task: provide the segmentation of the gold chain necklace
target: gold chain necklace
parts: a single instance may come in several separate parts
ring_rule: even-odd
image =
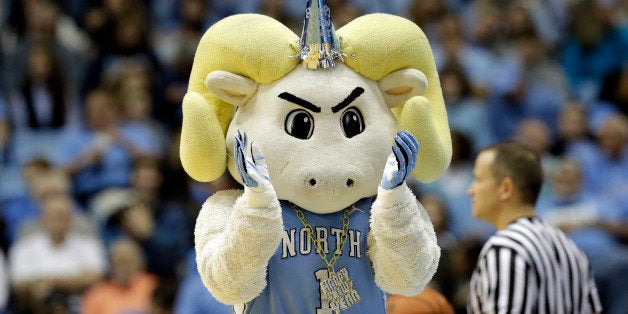
[[[306,229],[309,236],[314,245],[319,256],[325,264],[329,275],[327,279],[321,280],[320,285],[320,291],[330,302],[330,306],[336,313],[340,313],[340,310],[346,309],[359,302],[361,298],[353,286],[353,282],[348,278],[348,272],[345,267],[336,273],[334,265],[341,254],[348,235],[349,219],[349,214],[353,208],[353,205],[344,209],[342,224],[342,229],[339,244],[333,254],[332,258],[328,260],[327,256],[323,249],[322,245],[315,235],[312,226],[308,223],[302,210],[296,207],[292,202],[288,202],[289,206],[294,210],[298,218],[303,224]]]
[[[320,242],[314,235],[314,231],[312,227],[307,221],[304,215],[303,211],[296,207],[293,203],[289,202],[290,207],[295,211],[298,219],[302,222],[304,226],[307,230],[309,237],[314,244],[317,252],[326,265],[327,269],[330,274],[335,274],[334,266],[335,262],[341,254],[348,235],[349,219],[349,213],[353,207],[348,207],[344,210],[342,222],[342,230],[340,236],[340,245],[336,249],[333,254],[331,260],[328,260]]]

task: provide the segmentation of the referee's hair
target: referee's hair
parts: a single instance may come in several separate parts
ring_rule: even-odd
[[[495,151],[495,156],[491,168],[492,174],[497,181],[500,181],[507,177],[511,178],[520,195],[520,201],[526,204],[534,205],[538,198],[543,181],[543,173],[540,156],[537,152],[528,146],[520,142],[514,141],[505,141],[494,144],[483,149],[482,151]]]

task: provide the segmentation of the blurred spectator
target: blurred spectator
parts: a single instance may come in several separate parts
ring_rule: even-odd
[[[138,133],[132,133],[132,129],[123,128],[120,123],[120,107],[114,102],[111,93],[104,90],[94,90],[89,93],[86,99],[85,118],[85,128],[66,133],[55,157],[55,163],[72,176],[74,191],[82,204],[86,204],[89,199],[96,193],[110,187],[126,187],[130,185],[130,175],[134,160],[142,157],[158,155],[158,149],[151,140]]]
[[[522,38],[527,37],[531,35],[538,36],[544,46],[546,45],[552,47],[557,44],[562,34],[565,21],[561,14],[566,10],[565,5],[562,1],[549,0],[551,1],[511,1],[511,4],[506,8],[505,17],[505,31],[508,38],[512,41],[517,41]]]
[[[149,313],[151,309],[151,300],[153,292],[158,283],[158,278],[146,272],[144,268],[144,260],[141,249],[133,240],[122,238],[114,242],[109,249],[110,265],[110,269],[106,280],[96,284],[86,291],[83,297],[83,304],[81,312],[85,314],[98,313],[106,314],[129,313]]]
[[[528,9],[525,7],[523,2],[515,1],[504,11],[505,33],[509,41],[515,42],[520,39],[537,33],[537,28]]]
[[[500,88],[493,89],[488,104],[488,109],[490,126],[498,140],[505,140],[513,137],[522,120],[532,118],[555,121],[561,100],[554,97],[557,95],[552,95],[549,89],[542,87],[538,94],[528,92],[527,86],[521,77],[521,72],[518,70],[512,70],[516,73],[505,74],[510,77],[509,87],[505,85]],[[539,112],[534,111],[539,108]],[[543,99],[546,95],[548,98]]]
[[[9,283],[8,268],[6,262],[4,251],[0,249],[0,313],[2,313],[6,310],[8,305],[9,291]]]
[[[416,185],[420,195],[427,194],[433,194],[438,196],[445,202],[445,207],[449,210],[448,215],[449,219],[448,224],[448,229],[459,239],[463,239],[468,237],[479,238],[487,238],[495,229],[487,223],[473,217],[471,213],[471,205],[466,193],[466,189],[473,177],[471,161],[473,157],[472,147],[468,137],[463,133],[453,130],[451,131],[452,140],[452,159],[450,165],[445,174],[433,183],[425,184],[412,181]]]
[[[471,1],[460,15],[463,23],[463,29],[468,37],[470,42],[475,46],[488,52],[493,52],[498,53],[502,49],[503,41],[501,32],[503,31],[503,11],[490,1]]]
[[[204,285],[198,272],[196,261],[196,256],[193,250],[188,253],[185,276],[181,282],[176,299],[173,314],[201,314],[206,313],[225,314],[233,312],[233,306],[222,304],[212,296]]]
[[[604,77],[612,71],[625,65],[628,61],[628,55],[624,52],[628,50],[628,30],[625,25],[614,25],[608,10],[600,1],[592,0],[585,0],[572,2],[569,25],[569,32],[561,51],[561,60],[570,81],[580,100],[587,104],[593,100],[600,90]]]
[[[19,130],[26,129],[32,130],[49,129],[59,129],[69,124],[78,122],[78,108],[70,95],[72,91],[68,86],[63,69],[50,42],[33,42],[29,50],[27,64],[27,74],[20,86],[12,94],[10,104],[11,126]]]
[[[153,118],[153,114],[157,114],[162,106],[162,101],[154,101],[161,98],[160,91],[157,87],[158,83],[161,79],[159,73],[154,72],[154,67],[144,59],[132,57],[134,58],[123,58],[110,66],[102,82],[107,90],[112,91],[112,95],[121,108],[120,120],[123,128],[128,129],[128,134],[134,134],[138,137],[142,137],[144,141],[153,143],[152,147],[160,158],[163,153],[165,142],[165,133],[166,128]],[[176,119],[180,116],[175,114],[168,119]]]
[[[7,51],[3,65],[3,75],[7,90],[15,90],[26,75],[28,66],[27,59],[32,46],[38,42],[49,42],[59,59],[63,69],[65,69],[66,79],[69,86],[77,87],[83,76],[86,59],[87,42],[80,29],[64,16],[55,2],[51,0],[36,0],[32,1],[11,1],[9,20],[5,35],[9,38],[13,35],[13,40],[7,40],[8,44],[4,47]]]
[[[64,67],[52,41],[42,39],[33,41],[19,53],[24,53],[25,72],[24,77],[20,76],[11,90],[8,90],[8,106],[6,114],[11,131],[11,137],[5,140],[9,160],[14,164],[19,164],[24,161],[35,156],[50,156],[55,148],[52,143],[58,142],[62,128],[79,125],[80,112],[76,98],[75,90],[68,78],[68,69]],[[13,63],[13,67],[19,66]]]
[[[452,67],[461,67],[464,72],[465,80],[468,87],[467,96],[480,97],[485,97],[487,85],[489,80],[486,76],[491,72],[491,55],[485,50],[469,42],[466,38],[460,16],[452,14],[447,14],[439,20],[437,37],[436,40],[432,40],[432,48],[439,73],[446,72],[450,72]]]
[[[585,185],[585,189],[600,196],[613,203],[619,209],[624,210],[628,208],[628,195],[624,192],[628,190],[628,124],[626,116],[617,114],[608,116],[595,132],[597,143],[595,153],[586,155],[582,154],[572,156],[582,164],[584,173]]]
[[[565,80],[561,68],[549,58],[546,48],[536,36],[531,35],[519,39],[516,46],[516,50],[511,50],[508,57],[504,58],[508,61],[500,65],[504,67],[497,71],[502,73],[504,79],[495,83],[491,88],[488,110],[492,129],[500,141],[511,138],[522,121],[530,118],[542,120],[547,126],[553,126],[559,113],[561,106],[567,97]],[[550,129],[550,134],[552,137],[556,130]]]
[[[588,115],[585,108],[579,102],[571,100],[565,103],[562,107],[557,120],[557,134],[555,140],[553,141],[551,151],[553,155],[559,156],[563,155],[586,154],[591,152],[594,148],[594,138],[589,126]]]
[[[596,222],[613,211],[595,194],[587,193],[583,188],[583,181],[582,170],[577,160],[565,159],[560,161],[554,171],[550,173],[550,179],[551,193],[541,196],[537,208],[539,215],[568,234],[581,249],[589,256],[594,256],[605,253],[611,252],[618,248],[619,243],[612,236],[593,226]]]
[[[105,242],[109,243],[120,236],[125,236],[133,239],[141,245],[147,264],[147,271],[166,279],[175,279],[177,275],[176,270],[183,262],[188,251],[192,246],[193,241],[192,232],[193,227],[192,220],[183,204],[162,201],[159,193],[163,178],[157,161],[149,159],[138,160],[134,167],[131,178],[132,184],[131,188],[126,191],[127,195],[121,195],[124,199],[119,203],[113,203],[111,209],[107,210],[100,209],[101,212],[108,212],[108,216],[102,217],[104,224],[103,231]]]
[[[137,74],[138,77],[131,77],[127,79],[126,83],[117,89],[117,99],[122,108],[121,117],[121,128],[128,134],[133,134],[136,138],[140,139],[144,142],[152,143],[150,149],[154,153],[154,157],[163,157],[165,150],[167,134],[165,128],[151,116],[151,109],[153,106],[153,96],[150,92],[150,88],[142,88],[134,86],[142,83],[132,83],[133,80],[141,80],[142,74]]]
[[[151,114],[155,105],[153,91],[155,81],[151,66],[141,59],[131,58],[123,59],[116,63],[103,78],[103,83],[104,89],[110,91],[114,102],[119,105],[119,125],[124,133],[134,137],[138,141],[146,144],[146,148],[150,150],[153,157],[162,157],[165,149],[165,144],[166,130],[159,122],[152,118]]]
[[[72,210],[72,221],[71,228],[80,233],[94,235],[95,231],[93,224],[85,214],[83,209],[74,199],[71,194],[71,184],[70,180],[65,173],[57,169],[51,169],[38,175],[35,186],[34,199],[34,207],[35,211],[32,217],[26,217],[19,225],[19,232],[15,239],[41,229],[41,225],[39,222],[41,214],[41,209],[44,204],[45,199],[51,196],[60,195],[68,198],[73,203]]]
[[[66,78],[66,72],[59,61],[53,46],[48,42],[38,41],[32,43],[28,50],[27,69],[26,75],[18,87],[10,92],[8,116],[11,129],[11,139],[8,153],[11,161],[15,164],[19,164],[35,156],[51,157],[60,138],[62,130],[79,124],[80,112],[74,92]]]
[[[557,118],[559,108],[564,101],[571,92],[565,72],[559,63],[555,61],[548,46],[539,38],[537,34],[533,33],[525,36],[521,36],[516,42],[518,60],[522,65],[522,78],[530,95],[531,101],[526,105],[531,106],[530,111],[534,116],[543,120],[551,126]],[[556,133],[553,129],[551,133]]]
[[[132,0],[96,0],[90,1],[82,22],[83,27],[86,31],[93,43],[97,45],[98,51],[105,52],[115,49],[115,30],[117,22],[125,16],[123,15],[136,11],[142,11],[144,8],[142,1]]]
[[[583,189],[583,180],[581,167],[577,161],[566,159],[561,161],[551,176],[551,194],[541,197],[537,206],[537,211],[539,215],[568,234],[578,247],[586,253],[590,260],[604,308],[604,313],[622,313],[628,304],[624,297],[628,294],[628,281],[617,277],[617,273],[625,273],[628,269],[628,246],[609,226],[618,226],[624,230],[628,225],[628,214],[618,214],[613,204],[600,197],[596,194],[588,193]]]
[[[486,104],[473,97],[470,83],[461,68],[455,64],[450,64],[441,71],[440,78],[450,126],[451,129],[466,134],[471,142],[472,148],[474,153],[487,146],[495,141],[495,137],[492,133],[490,128],[486,127],[478,127],[479,125],[488,126],[489,123]]]
[[[102,46],[98,53],[88,66],[88,75],[82,90],[87,91],[94,89],[102,85],[104,79],[109,71],[123,69],[125,64],[131,60],[142,62],[150,68],[154,82],[153,89],[159,90],[158,84],[161,84],[162,72],[161,63],[150,44],[149,38],[148,19],[146,7],[141,0],[116,1],[104,1],[108,6],[106,10],[111,15],[111,21],[104,26],[107,33],[102,36],[108,40],[109,44]]]
[[[552,135],[548,125],[543,120],[532,118],[528,118],[521,121],[517,128],[513,137],[516,140],[523,143],[534,150],[538,152],[542,159],[543,166],[546,171],[550,169],[552,165],[552,160],[553,156],[550,154],[550,150],[552,142]]]
[[[41,224],[43,230],[26,235],[15,242],[9,252],[12,285],[15,292],[17,304],[17,312],[24,310],[39,313],[50,313],[50,305],[63,305],[69,309],[75,308],[77,299],[75,297],[91,284],[99,280],[103,274],[106,264],[104,251],[100,241],[87,234],[81,234],[71,228],[73,219],[72,211],[74,205],[72,199],[68,195],[59,194],[49,196],[45,199],[42,207]]]
[[[107,71],[102,74],[101,86],[105,89],[111,92],[117,103],[123,103],[126,95],[134,92],[147,93],[151,93],[157,79],[152,67],[146,60],[139,58],[120,58],[117,62],[113,63],[108,67]]]
[[[4,207],[1,214],[7,224],[6,237],[11,244],[18,236],[24,224],[30,220],[39,217],[40,209],[40,203],[43,199],[46,193],[46,187],[59,188],[59,191],[63,190],[62,184],[55,184],[49,185],[43,184],[45,179],[46,174],[50,171],[51,167],[48,161],[44,159],[34,159],[25,163],[22,167],[22,179],[25,183],[26,187],[26,191],[24,194],[7,199],[4,203]]]

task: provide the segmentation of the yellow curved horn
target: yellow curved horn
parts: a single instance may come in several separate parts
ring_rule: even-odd
[[[443,174],[449,165],[452,153],[450,133],[444,101],[437,71],[430,45],[423,31],[414,23],[404,18],[386,14],[371,14],[357,18],[336,31],[343,42],[341,48],[346,55],[344,63],[365,77],[378,81],[391,72],[405,68],[413,68],[422,71],[428,79],[428,88],[423,96],[414,97],[393,111],[397,117],[400,129],[407,129],[416,137],[420,145],[419,157],[413,175],[417,179],[423,182],[432,182]]]
[[[181,134],[180,158],[185,171],[194,179],[200,181],[213,181],[225,171],[227,160],[225,142],[225,134],[235,111],[235,107],[220,100],[208,91],[205,85],[205,79],[208,73],[219,69],[248,77],[261,84],[268,84],[284,76],[298,65],[299,59],[290,57],[298,53],[298,36],[275,19],[260,14],[241,14],[228,17],[216,23],[205,32],[197,48],[192,69],[187,93],[183,100],[183,118]]]

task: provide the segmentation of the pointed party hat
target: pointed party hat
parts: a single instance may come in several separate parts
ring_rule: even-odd
[[[304,67],[312,69],[323,68],[327,68],[335,66],[335,59],[343,61],[340,49],[340,41],[336,34],[327,0],[307,0],[304,23],[300,43],[300,52],[298,56],[302,61]]]

